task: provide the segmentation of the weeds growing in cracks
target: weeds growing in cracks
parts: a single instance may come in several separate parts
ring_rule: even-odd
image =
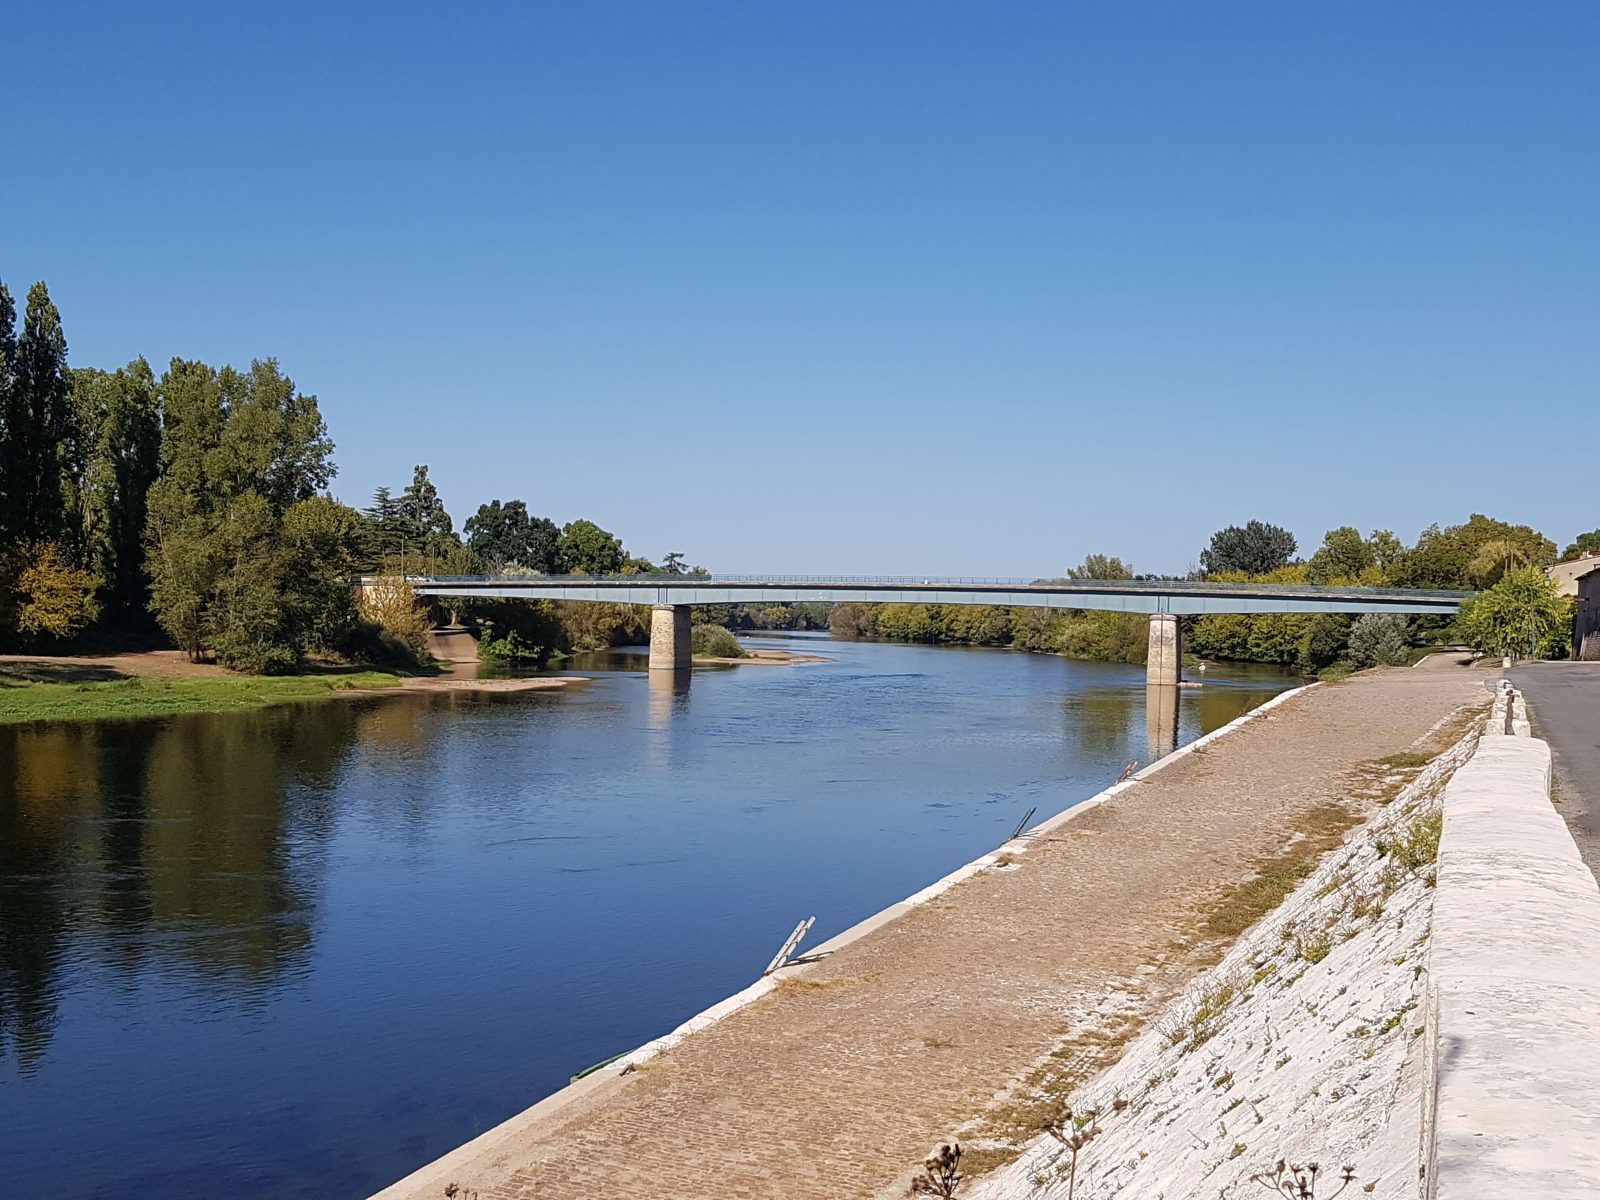
[[[913,1179],[908,1192],[909,1196],[933,1197],[939,1200],[952,1200],[963,1179],[959,1171],[959,1164],[963,1151],[958,1141],[941,1145],[924,1161],[921,1172]]]
[[[1249,1178],[1270,1192],[1287,1200],[1317,1200],[1317,1186],[1322,1167],[1317,1163],[1291,1165],[1279,1159],[1272,1171],[1254,1174]],[[1338,1178],[1339,1186],[1332,1194],[1325,1194],[1324,1200],[1331,1200],[1344,1192],[1357,1179],[1354,1166],[1344,1166]],[[1363,1191],[1369,1193],[1375,1189],[1375,1182],[1363,1185]]]

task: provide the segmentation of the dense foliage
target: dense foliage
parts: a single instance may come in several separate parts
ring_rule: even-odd
[[[728,629],[720,625],[701,624],[693,626],[691,634],[692,655],[697,658],[742,658],[748,655],[737,639]]]
[[[1288,565],[1296,553],[1297,543],[1292,533],[1286,529],[1252,519],[1244,526],[1230,526],[1214,534],[1209,544],[1200,554],[1201,570],[1209,577],[1225,573],[1240,573],[1248,576],[1263,575]]]
[[[1494,585],[1465,604],[1457,627],[1468,644],[1488,655],[1558,657],[1568,649],[1573,613],[1573,599],[1559,595],[1555,584],[1537,567],[1518,567],[1506,572]]]

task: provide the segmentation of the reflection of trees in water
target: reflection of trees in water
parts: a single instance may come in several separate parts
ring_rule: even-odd
[[[1079,751],[1087,760],[1136,757],[1132,736],[1133,724],[1142,713],[1144,696],[1134,688],[1103,687],[1064,696],[1062,703],[1069,735],[1076,735]]]
[[[1211,731],[1228,724],[1264,701],[1269,695],[1267,688],[1259,691],[1253,689],[1220,687],[1201,687],[1194,693],[1196,709],[1201,731]]]
[[[0,763],[12,763],[12,770],[0,772],[0,1058],[14,1052],[25,1071],[37,1064],[48,1045],[55,1018],[54,987],[63,952],[64,932],[68,923],[68,881],[77,867],[72,840],[79,821],[77,796],[96,790],[93,739],[82,726],[0,729]]]
[[[286,706],[224,716],[178,717],[159,722],[83,723],[0,729],[0,840],[0,1057],[13,1047],[25,1070],[38,1062],[49,1042],[60,966],[74,937],[91,939],[96,954],[122,974],[133,975],[151,958],[179,962],[206,977],[253,993],[307,955],[323,848],[333,827],[332,788],[356,731],[356,713],[342,703],[315,707]]]

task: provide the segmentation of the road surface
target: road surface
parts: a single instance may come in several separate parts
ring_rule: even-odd
[[[1541,662],[1515,667],[1507,676],[1525,694],[1535,732],[1550,744],[1553,754],[1559,805],[1586,864],[1600,877],[1600,662]]]

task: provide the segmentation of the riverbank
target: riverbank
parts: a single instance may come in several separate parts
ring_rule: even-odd
[[[286,676],[243,676],[214,664],[194,663],[178,651],[148,651],[98,656],[0,656],[0,724],[154,716],[246,710],[281,703],[313,701],[360,695],[468,691],[502,693],[559,688],[581,681],[575,677],[476,679],[429,675],[405,675],[390,671],[330,668]]]
[[[1425,758],[1455,740],[1452,719],[1487,698],[1479,676],[1389,670],[1303,691],[1192,751],[1171,756],[1029,837],[863,925],[866,931],[814,951],[721,1019],[629,1065],[597,1073],[382,1193],[385,1199],[436,1197],[448,1182],[482,1190],[485,1200],[643,1194],[663,1197],[893,1194],[935,1141],[978,1120],[991,1150],[968,1160],[976,1172],[1020,1151],[1052,1104],[1119,1054],[1157,1010],[1225,952],[1243,930],[1280,901],[1332,846]]]

